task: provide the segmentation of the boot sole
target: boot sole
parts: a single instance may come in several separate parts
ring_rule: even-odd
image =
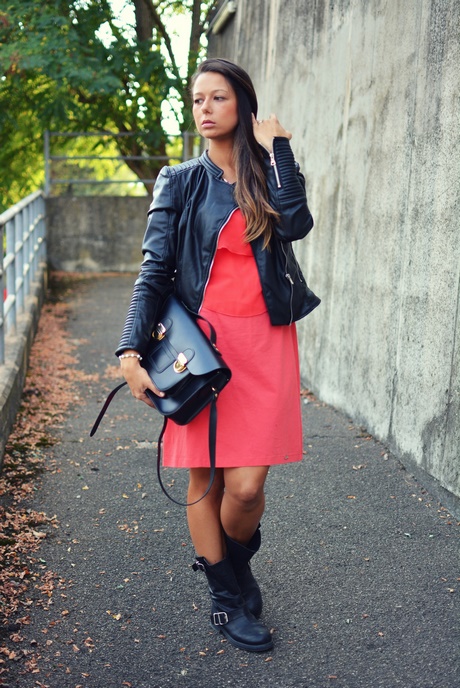
[[[273,648],[273,641],[271,640],[266,643],[258,645],[248,644],[236,640],[222,627],[218,627],[210,623],[211,628],[216,631],[222,634],[227,639],[229,643],[238,648],[251,652],[262,652],[270,650]]]

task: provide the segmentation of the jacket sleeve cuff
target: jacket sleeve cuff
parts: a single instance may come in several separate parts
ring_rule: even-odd
[[[273,141],[273,153],[280,181],[279,193],[281,197],[285,196],[291,199],[297,196],[303,196],[305,192],[304,178],[299,171],[299,166],[296,162],[294,156],[289,140],[285,137],[275,137]]]

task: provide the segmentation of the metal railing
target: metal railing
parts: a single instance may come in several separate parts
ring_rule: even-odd
[[[130,184],[134,185],[148,183],[152,184],[156,181],[156,177],[141,178],[134,175],[130,178],[107,178],[98,180],[87,175],[61,178],[53,175],[53,163],[64,162],[71,164],[78,161],[108,161],[124,163],[131,161],[140,161],[144,163],[161,161],[163,165],[175,164],[201,154],[204,149],[204,139],[195,132],[189,131],[181,133],[182,143],[182,153],[180,157],[168,155],[86,155],[51,154],[52,139],[105,138],[112,139],[141,136],[140,132],[119,132],[105,131],[83,132],[65,132],[45,130],[44,135],[45,184],[45,196],[48,197],[52,192],[54,187],[63,186],[67,188],[76,185],[89,185],[93,186]]]
[[[34,280],[42,262],[46,260],[45,221],[45,211],[44,196],[42,190],[31,194],[0,215],[0,238],[3,255],[3,260],[0,265],[0,365],[5,363],[5,337],[6,333],[16,327],[17,318],[24,310],[26,298],[29,294]]]

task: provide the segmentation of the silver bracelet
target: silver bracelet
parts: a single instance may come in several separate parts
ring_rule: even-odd
[[[117,357],[120,359],[132,358],[136,358],[140,361],[142,360],[142,356],[138,354],[128,353],[130,354],[121,354]]]

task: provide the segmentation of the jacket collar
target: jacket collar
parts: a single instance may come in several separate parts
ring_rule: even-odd
[[[223,170],[210,160],[207,149],[205,150],[198,159],[201,163],[207,170],[209,172],[218,179],[223,179]],[[269,158],[269,154],[267,150],[262,146],[261,147],[264,158]]]
[[[210,160],[207,149],[202,154],[199,159],[201,163],[205,168],[209,172],[218,179],[222,179],[223,175],[223,170]]]

